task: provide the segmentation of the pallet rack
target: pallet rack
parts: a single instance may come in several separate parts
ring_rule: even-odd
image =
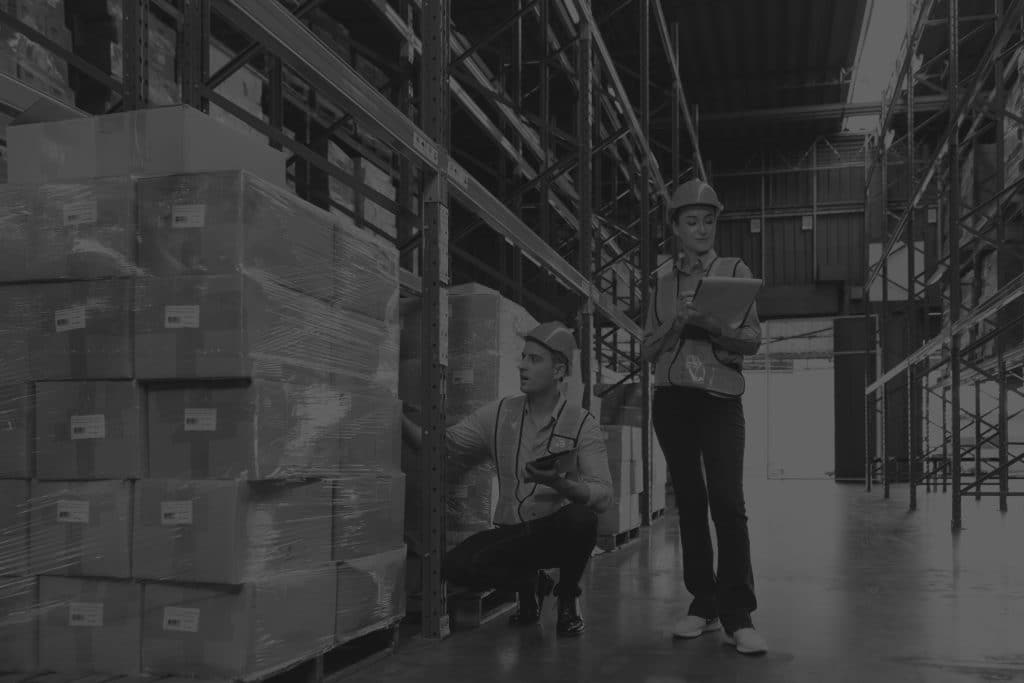
[[[451,0],[361,0],[359,7],[392,30],[399,54],[382,56],[363,45],[351,48],[385,69],[387,83],[371,83],[313,30],[316,22],[330,21],[330,3],[318,0],[123,0],[123,79],[2,12],[0,22],[51,51],[82,76],[105,87],[118,98],[113,106],[81,99],[71,107],[7,77],[0,77],[0,106],[13,117],[42,98],[69,117],[146,107],[149,93],[148,28],[154,15],[176,27],[181,102],[205,111],[215,104],[291,155],[288,162],[298,195],[324,206],[330,202],[316,190],[316,181],[332,177],[349,184],[358,182],[351,172],[327,159],[322,143],[334,138],[397,169],[397,200],[370,191],[369,198],[397,214],[402,290],[422,298],[426,313],[422,336],[424,391],[424,457],[429,459],[430,498],[417,513],[429,520],[430,547],[423,564],[423,636],[444,638],[449,629],[439,562],[444,544],[442,435],[445,422],[445,379],[447,363],[447,287],[453,282],[452,263],[492,280],[508,295],[576,325],[581,345],[585,403],[589,404],[596,369],[611,367],[642,384],[643,419],[649,422],[650,377],[638,360],[638,344],[652,270],[653,222],[659,222],[669,190],[687,173],[706,178],[694,124],[679,76],[678,25],[669,23],[660,0],[633,0],[594,12],[590,0],[518,0],[500,8],[505,17],[474,43],[458,31],[461,17],[452,15]],[[671,109],[670,177],[663,176],[651,137],[651,57],[665,59],[673,81],[670,94],[657,110]],[[639,85],[628,89],[619,73],[625,63],[611,52],[600,27],[627,12],[635,13],[640,53],[630,72]],[[487,185],[468,169],[482,166],[451,128],[456,112],[469,118],[491,142],[499,166],[497,187]],[[264,90],[262,119],[216,91],[227,78],[248,63],[259,63]],[[505,239],[496,265],[463,246],[484,225]],[[570,84],[575,130],[563,131],[553,123],[552,107],[563,103],[552,90],[556,78]],[[230,42],[236,56],[212,74],[208,52],[214,37]],[[650,491],[650,431],[645,429],[643,477]],[[530,292],[545,287],[563,292],[560,306]],[[500,52],[503,68],[496,74],[481,54]],[[650,523],[653,512],[647,494],[641,500],[643,523]],[[363,145],[362,132],[383,143],[384,150]],[[524,35],[539,27],[540,49]],[[539,194],[535,207],[526,206],[529,193]],[[533,90],[539,93],[539,109],[529,97]],[[684,146],[691,151],[688,163],[680,154]],[[410,209],[418,195],[420,211]]]
[[[1019,303],[1024,282],[1020,244],[1007,244],[1008,226],[1020,225],[1022,177],[1007,180],[1005,126],[1022,122],[1021,112],[1008,110],[1007,87],[1019,78],[1013,52],[1020,47],[1024,3],[1017,0],[915,0],[909,7],[909,22],[898,65],[885,95],[867,172],[868,202],[877,205],[884,247],[880,257],[869,269],[865,291],[877,280],[882,284],[877,318],[875,374],[869,372],[866,391],[867,436],[877,444],[877,455],[865,457],[865,480],[868,491],[877,477],[889,498],[896,459],[905,461],[911,509],[917,509],[918,487],[952,489],[951,527],[956,532],[963,528],[962,501],[965,496],[998,496],[1000,510],[1008,510],[1008,497],[1024,495],[1024,490],[1011,490],[1011,469],[1024,455],[1010,453],[1008,395],[1020,393],[1022,350]],[[973,176],[965,188],[961,174],[965,158],[974,174],[975,144],[995,137],[995,174],[989,196],[974,198]],[[946,105],[919,120],[917,100],[923,92],[942,92]],[[891,351],[895,309],[900,309],[905,356],[899,361]],[[994,259],[997,276],[995,290],[983,296],[982,262]],[[904,249],[906,284],[889,275],[895,250]],[[983,409],[981,398],[985,382],[999,385],[995,408]],[[893,202],[890,168],[895,162],[904,167],[896,173],[904,195]],[[934,324],[935,308],[944,303],[949,311],[940,328]],[[931,444],[924,423],[941,429],[940,444]],[[982,458],[981,449],[987,444],[998,445],[998,458]],[[886,404],[895,399],[900,408],[900,427],[893,430],[894,410]],[[973,387],[974,405],[963,406],[961,389]],[[918,264],[920,240],[929,246],[924,269]],[[895,450],[886,443],[895,430],[901,440]],[[940,402],[942,416],[934,415],[928,404]],[[928,224],[940,225],[940,236],[929,235]],[[973,438],[963,438],[966,426],[974,426]],[[905,124],[897,118],[897,109],[906,110]],[[903,451],[904,458],[893,457],[892,450]]]

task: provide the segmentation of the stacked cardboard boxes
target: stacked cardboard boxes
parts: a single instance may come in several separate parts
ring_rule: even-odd
[[[14,77],[36,89],[67,103],[74,103],[74,95],[69,86],[67,62],[21,33],[5,25],[0,28],[0,72]],[[70,52],[72,45],[72,36],[65,24],[65,4],[63,0],[0,0],[0,11],[40,33]]]
[[[600,515],[598,530],[599,536],[612,536],[640,527],[639,493],[642,489],[641,433],[638,428],[626,426],[604,426],[602,429],[605,437],[614,498],[612,506]]]
[[[4,277],[19,279],[0,288],[1,412],[9,428],[0,432],[0,501],[0,605],[13,616],[0,622],[0,660],[18,669],[235,678],[258,676],[399,619],[404,612],[404,480],[399,449],[397,259],[395,249],[364,232],[338,228],[329,216],[248,171],[174,169],[175,160],[195,158],[188,148],[171,159],[144,157],[163,172],[60,184],[7,186]],[[51,138],[79,144],[60,124],[48,124]],[[143,135],[138,149],[155,148]]]
[[[641,385],[637,383],[624,383],[616,386],[599,386],[596,390],[602,394],[602,411],[601,420],[603,425],[629,427],[635,429],[639,439],[642,439],[643,420],[641,402]],[[666,508],[666,493],[668,482],[667,464],[652,425],[647,425],[650,432],[652,482],[651,497],[651,507],[653,513]],[[637,445],[635,456],[642,466],[641,454],[643,446]],[[642,492],[642,468],[640,478]]]

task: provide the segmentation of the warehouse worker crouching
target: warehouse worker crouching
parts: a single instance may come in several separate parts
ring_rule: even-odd
[[[584,632],[584,622],[579,609],[580,582],[597,540],[598,514],[609,508],[613,496],[607,454],[598,420],[581,406],[569,404],[561,391],[576,344],[571,331],[559,323],[542,323],[527,336],[519,366],[521,395],[507,397],[483,407],[446,430],[447,457],[470,465],[494,462],[500,491],[494,514],[496,528],[477,533],[449,551],[442,566],[446,580],[477,590],[497,589],[518,591],[519,609],[511,623],[525,626],[539,622],[544,598],[554,590],[558,603],[557,634],[570,637]],[[419,449],[421,430],[406,417],[402,426],[406,439]],[[559,465],[539,468],[531,462],[543,456],[558,456]],[[558,586],[543,570],[550,568],[559,568]]]

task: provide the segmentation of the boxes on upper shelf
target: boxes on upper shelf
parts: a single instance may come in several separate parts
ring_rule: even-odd
[[[285,664],[306,658],[329,649],[333,643],[337,582],[334,564],[318,568],[270,575],[236,589],[168,584],[146,584],[144,590],[142,641],[142,670],[147,673],[227,679],[254,679]]]
[[[33,577],[0,577],[0,616],[0,656],[0,661],[4,670],[14,672],[28,672],[37,670],[36,651],[37,625],[37,579]]]
[[[0,282],[60,280],[86,280],[135,274],[135,200],[131,178],[119,177],[40,185],[0,185],[0,267]]]
[[[348,559],[338,565],[337,580],[337,614],[335,632],[337,642],[343,643],[405,617],[406,597],[405,583],[407,550],[404,546],[393,550],[365,557]]]
[[[121,578],[131,578],[131,483],[119,481],[96,481],[92,482],[33,482],[29,500],[31,521],[29,535],[31,572],[37,574]]]
[[[140,670],[141,631],[141,585],[132,582],[43,576],[39,580],[39,664],[42,669],[70,673],[138,674]]]
[[[136,374],[141,379],[218,379],[254,377],[285,380],[298,375],[312,380],[330,378],[341,388],[352,392],[395,391],[397,368],[397,325],[337,310],[313,298],[301,296],[264,277],[240,274],[224,276],[139,279],[136,286],[135,334]]]
[[[0,576],[25,576],[29,574],[29,547],[28,542],[29,519],[29,482],[25,480],[0,480]]]
[[[32,474],[32,446],[34,386],[31,382],[12,382],[11,373],[18,377],[23,371],[27,376],[27,368],[21,368],[15,373],[4,367],[0,358],[0,381],[5,383],[0,385],[0,478],[30,478]],[[0,344],[4,343],[0,336]]]
[[[5,363],[9,368],[15,361],[28,365],[33,380],[129,379],[132,375],[132,341],[131,330],[132,280],[98,280],[85,282],[64,282],[0,287],[0,322],[5,328],[4,340],[11,342],[0,353],[7,358]]]
[[[400,433],[400,403],[389,394],[365,395],[344,393],[326,382],[297,384],[257,380],[249,382],[213,382],[201,384],[153,384],[148,391],[149,476],[156,478],[233,479],[272,479],[297,476],[328,477],[348,472],[397,470],[400,466],[397,440]],[[338,448],[343,439],[349,442],[344,450]]]
[[[334,293],[334,226],[330,215],[305,202],[286,190],[245,172],[226,171],[145,179],[138,181],[140,265],[148,274],[159,276],[197,275],[222,275],[250,269],[269,275],[286,287],[326,300]]]
[[[134,577],[144,579],[229,584],[238,584],[331,562],[332,494],[329,482],[282,482],[252,483],[228,481],[147,480],[136,482],[133,543]]]
[[[392,550],[403,544],[405,517],[405,475],[400,472],[371,475],[359,475],[340,478],[334,482],[334,493],[333,560],[341,560],[372,555]]]
[[[285,158],[283,153],[268,146],[253,145],[252,137],[231,129],[192,107],[178,105],[59,121],[17,124],[8,127],[9,183],[39,183],[109,176],[155,176],[234,169],[243,169],[285,188]]]
[[[142,392],[136,383],[129,381],[90,381],[86,382],[44,382],[35,384],[35,436],[36,476],[41,480],[106,479],[138,479],[143,475]]]

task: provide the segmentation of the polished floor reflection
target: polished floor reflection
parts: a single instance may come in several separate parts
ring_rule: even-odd
[[[497,622],[477,631],[457,633],[442,642],[406,641],[394,656],[346,680],[373,681],[635,681],[648,683],[742,681],[765,683],[892,681],[905,682],[1024,681],[1024,499],[1011,499],[1010,513],[999,514],[994,498],[964,500],[964,532],[950,533],[950,495],[922,493],[919,511],[908,513],[906,488],[895,488],[888,502],[878,493],[822,481],[747,482],[754,560],[760,606],[753,618],[772,648],[765,657],[748,658],[723,645],[714,633],[696,641],[672,641],[668,631],[674,615],[685,609],[689,599],[683,587],[676,518],[670,514],[624,550],[593,558],[586,581],[584,607],[589,629],[580,640],[557,640],[554,634],[554,608],[548,604],[543,626],[517,631]]]

